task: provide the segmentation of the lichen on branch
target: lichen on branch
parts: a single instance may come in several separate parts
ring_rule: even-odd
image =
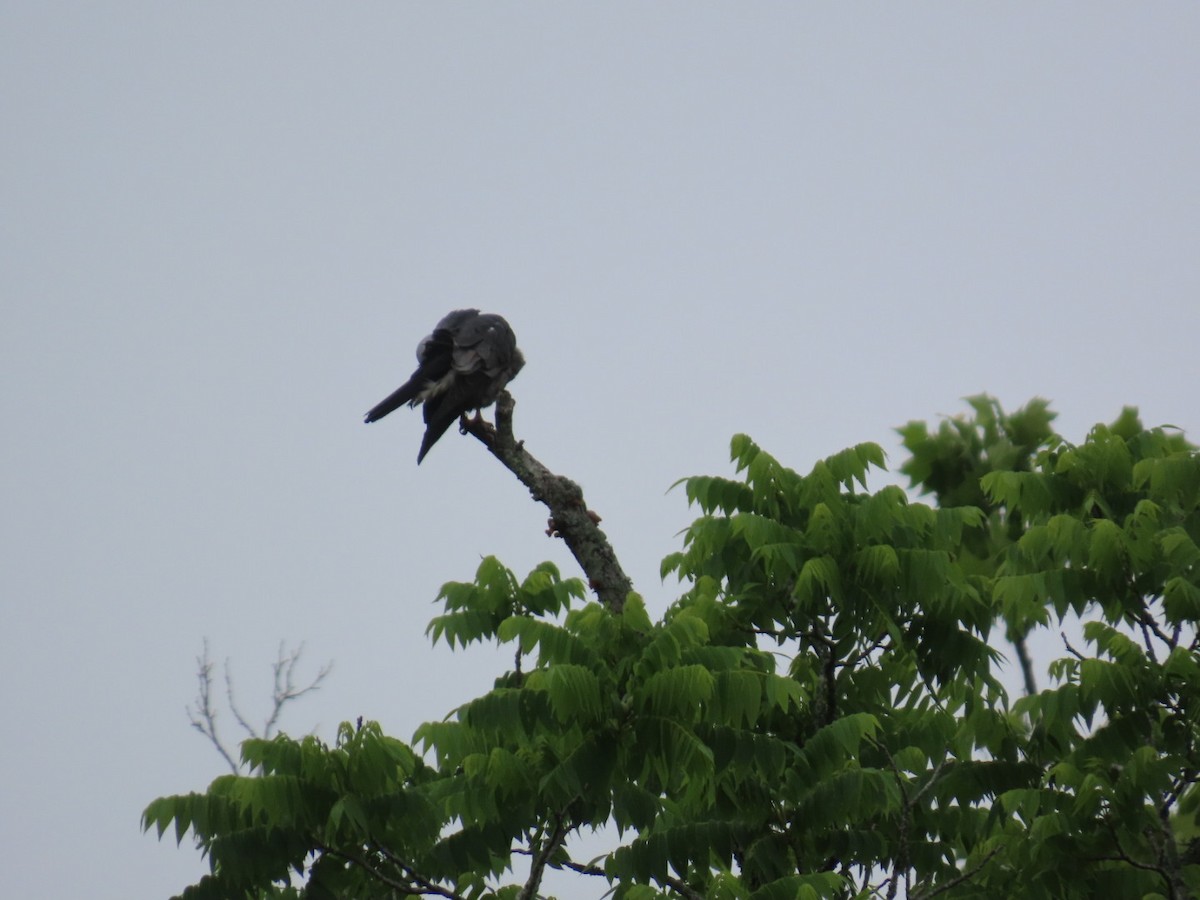
[[[600,517],[588,509],[580,486],[569,478],[555,474],[526,450],[523,442],[515,439],[512,426],[515,401],[507,391],[502,391],[496,402],[496,425],[492,425],[479,416],[461,418],[462,431],[474,436],[527,487],[534,499],[545,504],[550,512],[549,534],[562,538],[582,569],[591,587],[605,606],[614,613],[620,613],[633,584],[621,567],[608,538],[598,526]]]

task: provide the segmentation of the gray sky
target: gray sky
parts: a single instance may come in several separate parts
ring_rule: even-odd
[[[636,584],[657,612],[673,598],[656,573],[693,514],[669,484],[687,474],[728,472],[728,437],[743,430],[794,469],[860,440],[881,441],[899,463],[895,425],[963,410],[962,396],[988,390],[1012,408],[1039,394],[1051,398],[1069,439],[1135,403],[1150,424],[1172,423],[1200,436],[1196,350],[1200,311],[1200,7],[1193,4],[747,4],[73,3],[0,1],[0,491],[1,869],[12,897],[164,898],[205,871],[196,852],[139,833],[139,811],[156,795],[201,790],[223,765],[185,719],[202,639],[233,662],[246,712],[262,717],[277,642],[306,643],[309,663],[336,662],[325,689],[294,708],[283,726],[332,738],[337,723],[363,714],[400,736],[486,689],[510,653],[432,651],[423,635],[441,582],[471,577],[480,557],[493,552],[521,575],[544,558],[577,575],[562,545],[544,537],[545,511],[471,439],[448,433],[418,470],[419,415],[404,412],[367,429],[360,415],[410,374],[416,342],[445,311],[468,304],[507,316],[529,361],[515,384],[517,433],[548,466],[580,481]]]

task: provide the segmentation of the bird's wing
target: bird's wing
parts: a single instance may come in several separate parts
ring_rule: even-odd
[[[427,356],[449,353],[455,345],[457,337],[468,323],[480,317],[479,309],[464,309],[453,311],[442,318],[434,328],[431,334],[422,339],[417,348],[418,363],[425,363]]]
[[[427,395],[441,391],[454,362],[455,336],[464,324],[480,314],[476,308],[452,311],[437,323],[432,333],[421,340],[417,347],[418,367],[406,382],[371,409],[364,418],[367,424],[378,420],[406,403],[415,404],[425,399]]]
[[[466,321],[454,336],[453,367],[461,376],[466,376],[475,388],[471,408],[480,408],[494,402],[499,393],[524,365],[524,359],[517,347],[514,333],[506,321],[498,315],[483,314]]]

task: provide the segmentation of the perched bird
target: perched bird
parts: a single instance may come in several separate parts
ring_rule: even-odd
[[[417,459],[418,465],[433,445],[459,416],[491,405],[508,383],[523,367],[524,361],[511,328],[500,315],[481,314],[476,308],[449,312],[417,346],[418,367],[409,380],[368,412],[365,417],[367,424],[378,420],[406,403],[413,407],[422,402],[426,430]]]

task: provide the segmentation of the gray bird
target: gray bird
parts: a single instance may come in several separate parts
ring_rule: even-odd
[[[490,406],[523,366],[524,361],[511,328],[500,315],[481,314],[476,308],[449,312],[417,347],[418,367],[408,381],[370,410],[365,417],[367,424],[378,420],[406,403],[413,407],[422,402],[426,430],[417,459],[418,465],[434,444],[461,415]]]

